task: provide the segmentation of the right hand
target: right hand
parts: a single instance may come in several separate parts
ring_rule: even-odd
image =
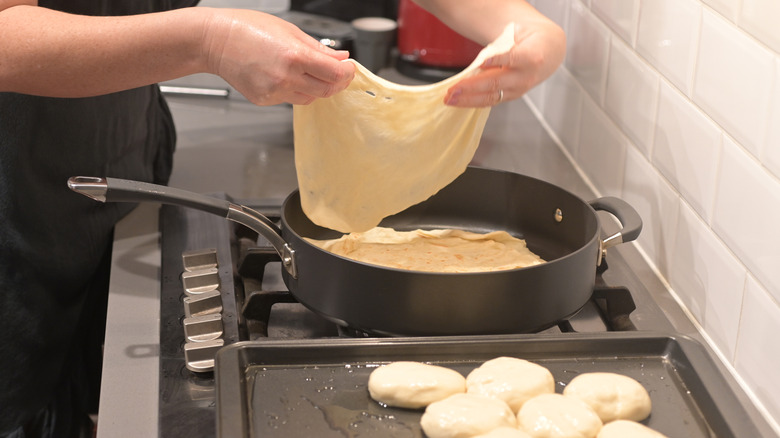
[[[272,15],[250,10],[214,9],[203,36],[209,71],[220,76],[250,101],[258,105],[272,105],[284,102],[295,104],[309,104],[317,98],[329,97],[347,87],[354,76],[355,68],[352,62],[343,62],[350,55],[345,51],[335,51],[325,46],[292,24]]]

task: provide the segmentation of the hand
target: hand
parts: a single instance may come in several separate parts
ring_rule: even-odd
[[[209,68],[212,73],[218,74],[249,100],[257,105],[271,105],[284,102],[295,104],[309,104],[317,98],[328,97],[346,88],[354,76],[354,64],[342,61],[349,57],[348,52],[331,50],[290,23],[271,15],[255,11],[215,9],[204,36]]]
[[[563,61],[566,47],[565,36],[562,29],[551,21],[541,20],[515,28],[515,43],[512,49],[505,53],[491,57],[482,64],[478,73],[457,83],[450,89],[445,97],[445,104],[460,107],[481,107],[492,106],[502,102],[518,98],[550,76]]]

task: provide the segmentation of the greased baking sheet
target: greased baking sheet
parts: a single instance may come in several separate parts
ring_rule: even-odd
[[[401,360],[419,361],[450,367],[465,375],[486,360],[501,356],[519,357],[547,367],[553,373],[558,393],[578,374],[598,371],[624,374],[637,380],[648,390],[653,404],[652,413],[644,424],[670,437],[760,437],[739,401],[702,346],[690,338],[641,332],[630,333],[543,335],[517,335],[450,337],[292,340],[273,340],[236,343],[222,349],[216,357],[217,413],[218,437],[246,437],[424,437],[419,424],[422,411],[385,407],[370,399],[367,388],[368,375],[380,364]]]

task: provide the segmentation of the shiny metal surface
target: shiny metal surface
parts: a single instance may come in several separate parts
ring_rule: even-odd
[[[183,323],[185,337],[188,342],[199,342],[215,340],[221,337],[223,332],[222,316],[219,314],[206,314],[208,315],[195,316],[184,318]]]
[[[76,176],[68,179],[68,187],[72,190],[100,202],[106,202],[106,196],[107,186],[105,178]]]
[[[182,254],[183,267],[187,271],[197,271],[202,269],[215,268],[217,267],[217,256],[215,248],[210,248],[206,249],[200,249],[187,251]]]
[[[221,312],[222,306],[221,292],[218,290],[211,291],[196,295],[183,298],[184,310],[185,317],[201,316],[211,314],[217,314]]]
[[[160,86],[161,91],[165,94],[204,97],[209,97],[228,98],[230,95],[230,88],[213,88],[193,87],[166,85]]]
[[[295,250],[281,237],[281,231],[276,225],[263,215],[247,207],[236,205],[231,205],[227,218],[246,226],[257,232],[268,240],[280,256],[283,265],[285,269],[293,278],[297,278],[298,273],[295,258]]]
[[[215,267],[186,271],[181,274],[182,283],[184,290],[187,295],[192,296],[202,293],[217,290],[220,285],[219,270]]]
[[[214,339],[209,341],[188,343],[184,345],[184,351],[186,367],[189,371],[196,373],[204,373],[212,371],[214,367],[214,358],[216,354],[224,345],[224,339]],[[191,400],[198,400],[196,397]]]

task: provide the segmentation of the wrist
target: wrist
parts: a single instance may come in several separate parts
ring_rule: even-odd
[[[233,19],[228,10],[212,8],[197,8],[201,11],[200,33],[198,59],[203,72],[214,74],[220,74],[220,66],[223,55],[233,24]]]

